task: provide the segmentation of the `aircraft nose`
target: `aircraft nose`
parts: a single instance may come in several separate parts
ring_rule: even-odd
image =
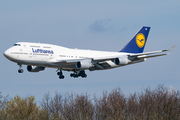
[[[6,58],[9,58],[10,56],[10,52],[11,51],[7,50],[3,53]]]

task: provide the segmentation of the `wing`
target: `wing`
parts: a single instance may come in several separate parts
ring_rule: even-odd
[[[128,56],[132,57],[143,58],[148,58],[161,56],[168,55],[166,54],[152,55],[150,54],[155,54],[164,52],[172,50],[177,46],[175,45],[171,47],[171,48],[163,50],[156,51],[150,52],[141,53],[137,54],[131,54]]]
[[[157,57],[161,56],[168,55],[168,53],[162,54],[158,54],[156,53],[160,53],[172,50],[176,47],[175,45],[171,47],[171,48],[163,50],[156,51],[150,52],[141,53],[137,54],[127,54],[127,56],[128,62],[132,64],[135,63],[144,61],[147,58]],[[112,57],[101,58],[97,58],[93,59],[93,63],[94,62],[96,67],[100,69],[107,69],[105,68],[109,69],[107,68],[112,67],[118,65],[114,63],[116,59],[120,59],[126,56],[110,56]],[[128,65],[126,64],[122,64],[121,66]],[[156,55],[151,55],[154,54]]]
[[[144,61],[145,58],[149,58],[161,56],[168,55],[166,54],[158,54],[156,53],[160,53],[172,50],[177,46],[174,46],[168,49],[157,51],[142,53],[137,54],[133,54],[129,53],[117,56],[111,56],[99,57],[93,58],[75,59],[53,59],[49,61],[47,61],[53,65],[59,66],[65,69],[66,70],[73,70],[77,69],[76,66],[77,62],[83,62],[81,63],[88,65],[86,64],[91,64],[91,67],[87,68],[92,71],[92,70],[96,70],[109,69],[113,67],[117,67],[126,65],[130,63],[135,63]],[[117,61],[118,63],[114,62],[117,60],[125,62],[124,63],[120,65],[118,61]],[[151,55],[151,54],[155,54],[156,55]]]
[[[150,52],[141,53],[137,54],[127,54],[128,58],[131,60],[141,59],[148,58],[156,57],[160,56],[169,55],[167,53],[163,54],[158,54],[156,53],[160,53],[172,50],[177,46],[172,46],[171,48],[163,50],[156,51]],[[94,63],[104,63],[102,64],[106,63],[104,62],[109,63],[109,61],[114,61],[116,58],[123,57],[125,56],[111,56],[109,57],[101,57],[92,59]],[[152,54],[157,54],[155,55],[150,55]]]

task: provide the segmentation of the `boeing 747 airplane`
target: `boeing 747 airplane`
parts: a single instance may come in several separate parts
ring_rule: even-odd
[[[75,78],[80,77],[84,78],[88,77],[84,70],[91,70],[89,71],[99,70],[103,70],[115,68],[123,66],[141,62],[145,61],[147,58],[156,57],[160,56],[167,55],[167,53],[162,54],[162,53],[167,51],[172,50],[176,47],[174,46],[169,49],[157,51],[143,53],[144,48],[147,41],[147,39],[150,29],[150,27],[142,27],[140,30],[121,51],[113,52],[98,51],[90,50],[72,49],[60,46],[48,44],[39,43],[21,42],[16,43],[16,44],[4,52],[4,56],[11,61],[15,62],[19,65],[19,69],[18,71],[19,73],[23,73],[22,64],[27,65],[27,70],[30,72],[38,72],[44,70],[46,67],[55,68],[57,69],[57,75],[58,75],[60,79],[64,79],[64,74],[63,76],[62,70],[66,71],[70,71],[74,72],[70,74],[70,76]],[[161,53],[161,54],[157,54],[157,53]]]

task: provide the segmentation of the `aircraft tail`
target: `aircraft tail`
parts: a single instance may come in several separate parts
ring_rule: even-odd
[[[135,35],[127,45],[120,51],[118,52],[136,53],[142,53],[144,49],[145,45],[147,41],[147,38],[149,33],[150,27],[145,27],[145,26],[141,28],[139,32]]]

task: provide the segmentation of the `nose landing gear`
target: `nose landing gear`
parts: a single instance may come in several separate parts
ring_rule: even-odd
[[[23,69],[21,69],[22,65],[23,64],[19,63],[18,62],[19,68],[18,72],[21,73],[23,73]]]

